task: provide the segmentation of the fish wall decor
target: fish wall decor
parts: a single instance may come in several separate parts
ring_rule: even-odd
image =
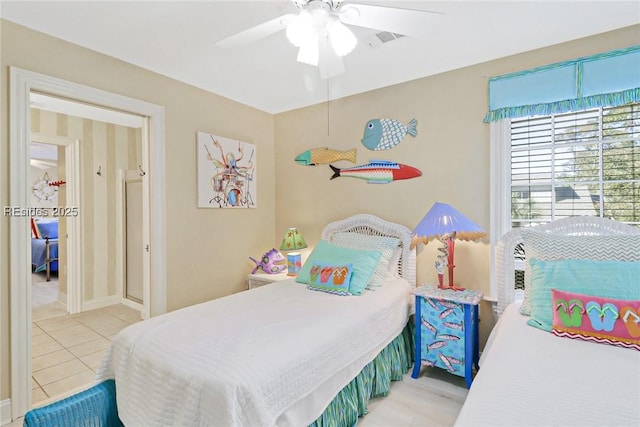
[[[332,165],[329,165],[334,173],[330,180],[334,179],[341,176],[348,177],[352,177],[366,180],[370,184],[384,184],[399,180],[415,178],[422,175],[421,171],[413,167],[403,164],[382,160],[376,160],[363,165],[340,169]]]
[[[327,147],[323,147],[321,148],[315,148],[304,152],[300,154],[294,159],[297,164],[308,166],[312,166],[320,164],[329,164],[337,161],[344,160],[354,163],[356,162],[356,148],[346,151],[342,151],[331,149]]]
[[[412,119],[406,126],[401,122],[394,119],[382,118],[384,119],[373,119],[368,121],[365,126],[363,137],[361,141],[364,146],[370,150],[378,151],[391,149],[400,143],[404,138],[408,134],[415,138],[417,134],[417,119]]]

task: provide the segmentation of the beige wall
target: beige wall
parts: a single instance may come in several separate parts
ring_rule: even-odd
[[[0,127],[0,204],[8,205],[9,172],[8,167],[9,103],[8,99],[9,65],[113,92],[163,106],[165,110],[166,171],[166,220],[168,309],[172,310],[239,291],[246,288],[245,277],[252,269],[248,256],[258,256],[275,244],[274,120],[271,115],[106,56],[30,30],[0,19],[1,52],[0,103],[2,113]],[[196,209],[196,131],[203,131],[244,141],[257,145],[258,171],[257,208],[245,210]],[[3,216],[0,220],[0,298],[1,332],[0,401],[10,397],[10,374],[9,345],[10,341],[9,272],[9,242],[7,232],[10,219]]]
[[[141,164],[142,152],[141,129],[132,128],[36,109],[31,109],[31,130],[40,136],[52,138],[64,137],[71,141],[80,140],[81,194],[80,198],[81,204],[78,208],[82,225],[83,270],[83,301],[88,302],[102,298],[116,295],[116,257],[121,256],[116,247],[116,239],[110,237],[115,236],[117,216],[116,203],[120,170],[137,170],[137,165]],[[48,203],[46,206],[64,206],[57,201]],[[66,270],[66,265],[60,262],[60,270]],[[96,175],[99,169],[102,175]]]
[[[413,229],[435,201],[449,203],[490,233],[489,178],[489,125],[482,122],[487,110],[487,85],[489,77],[637,44],[640,39],[640,25],[453,71],[381,89],[320,105],[276,115],[276,180],[277,184],[276,225],[278,234],[292,224],[298,227],[310,246],[316,244],[323,224],[357,213],[366,212],[404,224]],[[421,169],[423,177],[384,185],[370,185],[358,179],[342,177],[329,181],[332,174],[328,166],[299,166],[292,161],[296,155],[308,149],[323,146],[344,150],[357,147],[357,164],[380,158],[407,164]],[[455,283],[489,294],[489,243],[460,243],[456,244]],[[391,150],[380,152],[369,151],[360,143],[365,123],[372,118],[394,118],[406,123],[414,117],[418,120],[418,137],[407,136],[404,141]],[[434,266],[437,244],[431,243],[418,255],[418,283],[433,283],[437,280]],[[483,343],[494,322],[489,304],[483,303],[481,333]],[[351,163],[341,162],[338,167],[348,167]]]
[[[1,20],[2,26],[2,111],[0,157],[0,200],[6,205],[8,191],[7,66],[12,65],[133,97],[164,106],[166,110],[166,140],[168,304],[170,310],[238,291],[244,287],[244,278],[251,265],[246,256],[257,256],[277,243],[287,226],[298,226],[310,245],[316,244],[323,224],[360,212],[372,213],[413,228],[435,201],[450,203],[489,231],[489,131],[482,119],[486,111],[487,77],[636,44],[640,37],[639,26],[502,59],[331,102],[327,128],[327,105],[310,107],[273,116],[99,54],[23,28]],[[258,210],[196,210],[195,159],[195,133],[199,130],[258,144]],[[294,164],[293,158],[303,150],[326,145],[338,149],[358,148],[358,165],[375,157],[409,164],[423,170],[422,178],[385,185],[369,185],[359,180],[344,178],[328,181],[331,174],[328,166],[305,167]],[[418,119],[418,138],[409,138],[389,152],[369,152],[359,143],[366,120],[384,117],[396,118],[406,122],[414,117]],[[459,243],[456,252],[456,279],[460,284],[489,293],[489,252],[487,243]],[[9,397],[8,358],[9,331],[7,218],[0,220],[0,288],[2,316],[2,372],[0,400]],[[418,257],[418,278],[420,283],[434,281],[433,265],[435,246],[430,244]],[[493,323],[484,304],[482,330],[484,337]],[[247,230],[242,239],[235,239],[241,230]]]

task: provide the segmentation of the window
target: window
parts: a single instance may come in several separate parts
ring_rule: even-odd
[[[621,106],[599,108],[551,115],[506,119],[491,123],[492,176],[491,213],[491,235],[492,252],[498,239],[512,227],[530,226],[569,216],[590,215],[612,218],[618,221],[640,226],[640,102]],[[523,276],[521,272],[516,272],[516,288],[521,288]],[[520,253],[513,254],[524,268],[524,254],[520,247]]]
[[[490,201],[491,211],[490,237],[492,258],[491,267],[491,295],[496,295],[494,247],[501,236],[513,227],[528,226],[575,215],[597,215],[640,226],[640,72],[640,45],[636,45],[489,78],[488,112],[483,120],[491,125]]]
[[[538,116],[513,119],[509,122],[510,148],[510,165],[508,174],[510,178],[510,227],[528,226],[570,216],[587,215],[605,217],[640,226],[640,103],[615,107],[606,107],[547,116]]]

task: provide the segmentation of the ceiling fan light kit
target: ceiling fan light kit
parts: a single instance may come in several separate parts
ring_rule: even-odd
[[[318,66],[319,60],[319,47],[317,39],[315,42],[313,41],[308,42],[299,47],[297,58],[298,62],[304,63],[309,65]]]
[[[218,41],[217,45],[224,48],[240,47],[275,33],[286,28],[286,35],[289,42],[299,49],[297,57],[298,62],[319,66],[321,78],[329,78],[344,72],[342,58],[352,52],[358,43],[355,34],[349,29],[348,25],[388,32],[394,34],[395,38],[406,36],[417,38],[428,38],[436,23],[444,14],[437,12],[371,5],[343,2],[339,0],[291,0],[300,13],[283,15]]]
[[[300,12],[295,18],[293,18],[286,28],[286,35],[291,44],[299,48],[313,39],[315,35],[314,20],[312,13],[305,9]]]
[[[319,59],[319,44],[322,38],[328,38],[332,48],[338,56],[343,57],[350,53],[357,44],[357,39],[351,30],[347,28],[333,12],[330,5],[323,1],[317,0],[310,0],[301,11],[289,24],[286,29],[287,39],[300,50],[296,59],[300,62],[317,66]]]
[[[329,40],[334,50],[338,56],[345,56],[351,52],[357,45],[357,39],[351,30],[349,30],[339,19],[335,18],[329,23],[327,28]]]

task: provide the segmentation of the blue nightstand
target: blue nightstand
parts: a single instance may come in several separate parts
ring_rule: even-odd
[[[453,374],[464,377],[468,388],[471,384],[473,364],[478,369],[479,342],[478,325],[478,304],[484,295],[480,292],[472,290],[457,291],[450,289],[439,289],[435,286],[426,285],[418,287],[414,292],[415,296],[415,320],[416,324],[415,333],[415,361],[412,377],[418,378],[422,366],[434,366],[444,369]]]

